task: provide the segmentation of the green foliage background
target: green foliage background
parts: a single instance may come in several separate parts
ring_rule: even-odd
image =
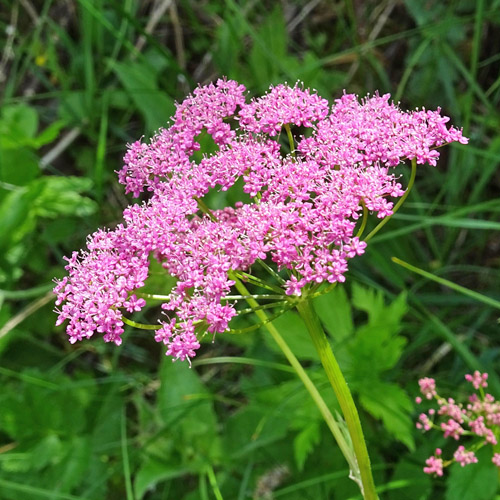
[[[486,449],[479,463],[464,469],[455,466],[441,479],[432,479],[421,473],[424,459],[443,443],[437,435],[420,435],[413,427],[418,410],[413,404],[419,376],[435,376],[450,396],[462,393],[463,374],[475,369],[490,372],[491,390],[500,398],[498,312],[494,306],[411,272],[390,261],[393,255],[437,276],[498,300],[500,271],[500,0],[419,0],[272,2],[221,0],[138,1],[130,0],[6,0],[0,13],[0,288],[0,499],[151,500],[356,499],[360,496],[319,413],[271,339],[261,330],[244,335],[222,335],[204,345],[192,368],[165,358],[162,348],[141,332],[127,331],[121,348],[95,340],[69,345],[62,327],[55,329],[51,278],[63,275],[63,257],[84,245],[86,235],[103,225],[114,226],[129,202],[115,180],[126,145],[166,124],[177,102],[197,85],[224,75],[244,83],[251,93],[260,94],[271,84],[300,80],[331,100],[343,92],[389,93],[406,108],[439,106],[471,138],[470,145],[444,148],[438,168],[419,167],[416,185],[401,212],[371,241],[366,255],[353,261],[346,285],[315,304],[358,402],[382,499],[488,500],[497,498],[497,474]],[[290,312],[275,322],[333,409],[336,405],[299,319]],[[158,272],[151,287],[168,287],[168,281]]]

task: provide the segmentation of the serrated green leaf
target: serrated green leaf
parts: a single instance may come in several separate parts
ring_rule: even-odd
[[[367,377],[369,379],[376,375],[393,368],[401,356],[407,340],[400,336],[392,335],[390,325],[362,325],[356,332],[356,336],[352,343],[348,346],[348,350],[351,355],[352,361],[356,364],[357,378]]]
[[[91,187],[91,180],[83,178],[51,176],[33,180],[29,185],[7,194],[0,204],[0,225],[2,229],[2,234],[0,240],[0,249],[6,249],[19,243],[29,233],[33,231],[38,217],[54,218],[63,215],[85,216],[94,213],[98,205],[92,200],[78,193],[87,190]]]
[[[364,311],[368,314],[368,322],[373,323],[383,314],[384,306],[383,294],[374,289],[366,287],[354,282],[352,286],[352,303],[355,308]]]
[[[302,472],[306,460],[320,440],[320,429],[318,421],[313,421],[305,427],[302,430],[295,438],[293,443],[294,447],[294,454],[297,467]]]
[[[401,355],[406,342],[405,338],[397,335],[401,329],[401,320],[407,310],[406,295],[402,292],[391,304],[385,306],[382,293],[355,284],[353,288],[353,304],[359,309],[368,312],[368,322],[357,329],[354,339],[347,347],[352,359],[352,363],[356,365],[355,377],[361,380],[364,376],[370,379],[376,374],[391,369],[397,362]]]
[[[368,324],[375,324],[382,323],[387,324],[398,325],[403,316],[407,312],[406,297],[405,293],[400,294],[390,305],[385,306],[382,293],[373,289],[361,286],[357,283],[353,283],[352,300],[353,305],[358,309],[365,311],[368,315]]]
[[[54,490],[59,492],[70,493],[75,486],[82,484],[88,470],[89,463],[92,459],[92,451],[90,438],[87,434],[82,436],[75,436],[69,441],[65,443],[67,448],[67,453],[57,471],[57,481],[54,481]]]
[[[19,375],[24,384],[14,381],[8,384],[9,390],[0,395],[0,426],[5,434],[16,440],[20,441],[43,438],[53,433],[59,436],[77,434],[83,429],[85,421],[84,413],[85,405],[83,398],[88,389],[80,389],[72,387],[68,384],[68,378],[59,374],[53,377],[43,376],[34,370],[25,370]],[[64,413],[59,411],[62,407],[66,408]],[[48,400],[52,404],[47,404]],[[27,407],[31,411],[26,411]]]
[[[409,398],[403,390],[397,385],[374,380],[370,383],[367,379],[363,384],[356,386],[360,402],[366,411],[376,418],[381,419],[387,431],[413,451],[415,448],[415,443],[413,437],[413,423],[410,417],[412,409],[412,404]]]
[[[329,293],[321,296],[314,300],[314,307],[323,324],[331,336],[334,340],[336,344],[341,343],[349,339],[352,335],[354,331],[354,327],[352,317],[352,312],[350,302],[344,287],[338,286]]]

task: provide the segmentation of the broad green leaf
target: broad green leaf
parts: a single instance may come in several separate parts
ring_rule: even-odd
[[[197,470],[194,468],[185,467],[180,467],[179,464],[168,464],[159,459],[151,458],[142,465],[135,476],[134,485],[134,490],[137,500],[144,498],[147,493],[154,490],[158,484],[164,481],[190,474],[196,474]]]
[[[294,312],[290,311],[272,321],[289,346],[292,351],[298,359],[307,360],[319,360],[318,355],[310,336],[300,316]],[[281,353],[281,350],[269,334],[264,330],[264,337],[267,344],[273,351]]]
[[[170,433],[175,431],[176,444],[183,453],[193,451],[192,461],[195,457],[201,461],[218,456],[219,448],[217,433],[217,422],[211,395],[202,383],[194,370],[190,368],[187,362],[173,362],[170,357],[165,356],[160,371],[161,386],[158,392],[158,406],[159,416]]]
[[[353,341],[347,346],[352,359],[352,364],[356,366],[354,377],[360,381],[365,377],[370,379],[376,374],[391,369],[397,362],[407,341],[404,337],[397,335],[402,328],[401,321],[403,316],[407,310],[406,295],[402,292],[391,304],[385,306],[382,293],[354,284],[353,289],[353,306],[368,313],[368,322],[358,328]]]
[[[50,377],[33,370],[24,370],[20,375],[20,381],[13,381],[4,387],[4,392],[0,394],[0,426],[5,434],[18,441],[34,439],[39,439],[53,433],[59,436],[77,434],[82,431],[85,421],[84,415],[85,407],[85,394],[89,389],[72,387],[68,378],[59,374]],[[59,411],[64,407],[64,412]],[[26,411],[27,407],[31,411]]]
[[[356,365],[356,378],[360,378],[365,377],[369,379],[376,375],[393,368],[401,356],[407,341],[404,337],[392,334],[390,324],[386,325],[381,324],[375,325],[363,325],[356,331],[356,335],[352,343],[348,346],[348,350],[351,355],[352,363]]]
[[[322,322],[337,345],[349,339],[353,334],[354,328],[350,303],[345,288],[341,286],[338,286],[329,293],[321,296],[314,300],[314,307]]]
[[[253,45],[249,57],[250,66],[257,85],[261,88],[267,88],[270,83],[276,83],[281,73],[281,69],[280,65],[285,64],[287,53],[286,49],[288,41],[288,37],[281,8],[276,7],[266,18],[257,33],[253,33]]]
[[[374,380],[370,381],[366,380],[361,384],[356,386],[361,405],[374,417],[382,420],[384,426],[390,434],[403,443],[411,450],[415,449],[413,434],[414,425],[409,415],[412,410],[412,404],[409,398],[403,390],[397,385]]]
[[[306,460],[320,440],[320,429],[318,421],[313,421],[301,430],[294,440],[294,449],[295,461],[299,470],[302,471]]]
[[[31,143],[30,139],[34,138],[38,128],[38,114],[35,108],[24,104],[16,104],[2,106],[0,118],[0,146],[3,148],[17,148]]]
[[[53,218],[64,215],[86,216],[96,211],[97,205],[94,201],[78,193],[87,190],[92,186],[90,179],[71,177],[60,177],[54,176],[41,178],[33,181],[26,187],[8,193],[0,204],[0,224],[3,230],[0,242],[0,249],[11,247],[17,244],[29,233],[34,230],[37,217]]]
[[[64,120],[57,120],[48,126],[35,138],[33,142],[33,146],[38,149],[42,146],[50,143],[54,141],[58,137],[59,133],[67,124]]]
[[[44,177],[33,182],[29,189],[37,193],[37,195],[34,199],[32,209],[37,216],[43,217],[52,218],[62,215],[74,215],[80,217],[86,216],[94,213],[97,209],[97,204],[89,198],[80,195],[79,193],[91,190],[92,182],[89,178],[66,177],[53,176],[51,177]]]
[[[390,324],[392,328],[398,328],[402,318],[407,311],[406,296],[403,292],[390,305],[385,306],[382,293],[373,289],[361,286],[357,283],[353,283],[352,300],[353,305],[358,309],[365,311],[368,315],[369,325],[380,324]]]
[[[174,102],[166,93],[158,88],[157,81],[157,76],[149,64],[136,62],[130,63],[124,63],[114,62],[113,68],[118,77],[137,107],[144,117],[146,122],[146,126],[149,131],[154,131],[161,127],[165,127],[175,110]]]
[[[24,186],[28,184],[40,174],[39,160],[35,152],[28,148],[0,148],[0,182],[10,184],[17,186]]]
[[[366,287],[354,282],[352,286],[352,303],[354,307],[367,313],[368,317],[369,323],[375,323],[377,319],[384,316],[384,301],[382,293],[379,292],[374,289]]]
[[[20,242],[24,236],[34,229],[35,225],[35,217],[31,210],[33,201],[33,194],[26,188],[22,188],[11,192],[5,197],[0,205],[0,224],[2,228],[0,235],[0,250],[4,252],[9,248]]]

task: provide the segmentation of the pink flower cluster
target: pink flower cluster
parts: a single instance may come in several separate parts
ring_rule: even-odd
[[[420,391],[428,399],[434,398],[438,404],[438,409],[431,408],[425,413],[420,414],[416,427],[424,432],[428,431],[433,428],[442,431],[445,438],[450,437],[458,441],[464,437],[472,438],[471,449],[467,450],[464,445],[459,445],[453,455],[453,459],[445,461],[441,458],[442,450],[438,448],[430,458],[426,460],[426,465],[423,472],[443,476],[443,468],[454,462],[459,463],[462,467],[478,461],[474,452],[486,444],[497,445],[500,434],[500,402],[495,400],[491,394],[484,393],[483,389],[487,387],[488,374],[475,371],[474,374],[465,374],[465,379],[472,384],[474,388],[480,394],[474,393],[469,396],[469,403],[465,405],[458,403],[452,398],[445,399],[437,394],[435,382],[433,378],[424,378],[419,381]],[[496,452],[491,461],[500,468],[500,454]],[[416,400],[418,404],[422,403],[422,398],[417,396]],[[441,417],[443,421],[436,422]]]
[[[71,342],[91,337],[96,331],[104,334],[104,340],[120,344],[123,330],[123,314],[141,310],[146,302],[135,295],[147,279],[149,259],[156,258],[178,282],[162,305],[165,314],[154,337],[168,346],[167,354],[182,360],[193,357],[199,346],[199,333],[224,333],[231,318],[237,314],[234,301],[227,299],[235,272],[247,271],[258,259],[286,274],[284,293],[295,296],[322,282],[344,282],[349,260],[365,251],[366,243],[355,236],[355,227],[365,207],[380,218],[391,216],[393,207],[392,198],[399,197],[405,192],[391,168],[408,159],[435,165],[439,154],[436,148],[452,141],[467,142],[460,130],[445,125],[449,119],[436,111],[403,112],[389,100],[389,95],[368,97],[360,102],[355,95],[344,94],[332,107],[314,91],[300,86],[277,85],[264,96],[247,101],[245,87],[234,81],[220,80],[213,84],[198,88],[179,105],[169,127],[161,130],[148,142],[137,141],[129,146],[119,178],[127,192],[137,197],[144,191],[149,192],[148,201],[129,206],[124,212],[124,222],[111,231],[98,231],[88,238],[87,250],[72,254],[66,267],[69,275],[56,283],[58,324],[69,321],[67,331]],[[222,210],[207,210],[203,199],[210,190],[228,190],[240,181],[242,201]],[[209,134],[216,151],[197,160],[195,152],[200,149],[200,137]],[[287,148],[281,147],[282,128],[302,131]]]

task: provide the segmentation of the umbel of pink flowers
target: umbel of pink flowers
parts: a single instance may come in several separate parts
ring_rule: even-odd
[[[445,399],[437,394],[435,380],[431,378],[423,378],[419,380],[420,391],[426,399],[436,401],[439,409],[431,408],[425,413],[421,413],[416,427],[424,432],[434,428],[443,433],[445,438],[449,437],[457,441],[469,438],[468,450],[463,444],[458,446],[451,459],[444,460],[441,448],[436,449],[433,456],[429,457],[426,461],[425,473],[443,476],[443,468],[455,462],[459,463],[463,467],[478,461],[474,452],[486,445],[496,445],[500,434],[500,403],[490,394],[483,392],[487,385],[488,374],[475,371],[474,373],[465,375],[465,379],[472,384],[476,392],[469,396],[469,402],[465,405],[458,403],[452,398]],[[500,469],[500,453],[493,453],[492,462]],[[416,400],[418,404],[422,403],[422,398],[417,396]]]
[[[99,230],[88,238],[87,249],[74,253],[67,261],[68,276],[56,282],[58,325],[68,320],[67,333],[72,343],[102,332],[104,340],[120,345],[123,331],[123,315],[141,310],[147,302],[135,294],[147,280],[150,258],[157,259],[177,283],[162,304],[164,312],[153,338],[168,345],[167,355],[183,360],[195,356],[201,333],[223,333],[237,312],[234,301],[226,299],[234,282],[232,273],[248,271],[258,259],[284,273],[283,293],[296,296],[323,282],[344,282],[349,259],[363,253],[367,244],[354,235],[356,223],[365,209],[382,219],[392,214],[393,200],[405,192],[391,169],[408,158],[435,166],[440,153],[435,148],[454,141],[467,143],[460,130],[446,126],[449,118],[440,115],[440,110],[403,112],[385,95],[368,96],[360,102],[356,95],[344,94],[331,107],[326,99],[298,84],[273,86],[264,96],[248,100],[245,87],[234,81],[222,80],[197,89],[179,105],[167,128],[159,130],[150,141],[130,144],[118,179],[135,198],[147,191],[149,200],[129,206],[124,212],[124,221],[112,230]],[[202,199],[211,190],[228,190],[239,180],[242,187],[242,201],[220,210],[207,211]],[[207,134],[213,139],[216,151],[195,162],[194,153],[200,149],[200,136]],[[295,139],[288,142],[282,140],[291,129],[296,132]]]

